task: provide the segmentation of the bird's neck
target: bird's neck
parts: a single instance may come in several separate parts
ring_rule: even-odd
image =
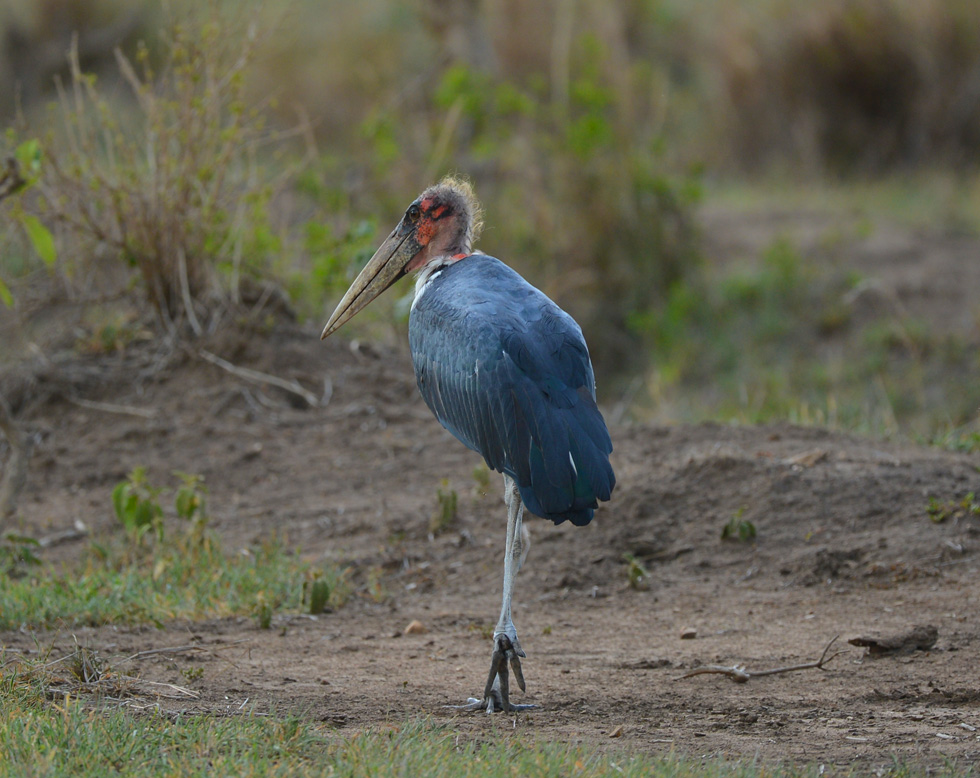
[[[415,305],[431,282],[442,270],[458,261],[472,255],[468,253],[457,253],[459,254],[437,256],[420,268],[416,277],[415,292],[412,307]]]

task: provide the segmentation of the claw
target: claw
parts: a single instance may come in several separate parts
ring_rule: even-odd
[[[512,671],[521,691],[527,691],[520,659],[526,656],[515,636],[512,640],[507,634],[497,634],[494,639],[494,649],[487,681],[482,699],[469,698],[465,704],[456,706],[446,706],[457,710],[476,711],[482,710],[487,713],[524,711],[536,707],[532,704],[514,704],[509,701],[510,675]]]
[[[510,663],[516,680],[522,692],[526,692],[526,686],[519,657],[515,651],[510,657]]]
[[[516,638],[511,639],[507,634],[499,634],[495,637],[490,669],[482,699],[470,697],[464,705],[453,705],[445,707],[474,712],[483,710],[487,713],[504,712],[519,712],[537,707],[532,704],[514,704],[509,700],[510,684],[510,675],[512,671],[521,691],[527,691],[520,659],[526,655]]]

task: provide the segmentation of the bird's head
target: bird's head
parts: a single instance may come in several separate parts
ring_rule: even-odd
[[[409,206],[399,223],[358,275],[330,317],[320,338],[325,338],[339,328],[404,275],[420,270],[435,260],[448,260],[469,254],[482,225],[481,209],[469,182],[447,177],[438,184],[428,188]]]

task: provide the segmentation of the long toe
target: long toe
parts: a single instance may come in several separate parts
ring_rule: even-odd
[[[510,687],[510,673],[512,672],[521,690],[526,692],[526,685],[520,659],[526,656],[515,636],[511,637],[503,633],[495,636],[494,645],[490,668],[482,699],[470,697],[464,705],[448,707],[471,711],[484,711],[488,713],[522,711],[537,707],[531,704],[512,704],[509,697]]]

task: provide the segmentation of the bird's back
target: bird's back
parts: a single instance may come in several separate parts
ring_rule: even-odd
[[[509,267],[494,258],[477,254],[460,260],[437,272],[422,289],[412,308],[409,336],[418,385],[424,399],[441,423],[463,443],[483,455],[489,467],[514,477],[528,511],[559,523],[567,519],[581,525],[590,522],[598,500],[608,500],[616,480],[608,459],[613,445],[596,403],[593,371],[581,330],[571,317]]]

